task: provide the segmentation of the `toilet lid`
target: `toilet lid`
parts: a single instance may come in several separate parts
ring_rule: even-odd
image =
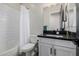
[[[30,43],[26,44],[26,45],[22,47],[22,51],[26,51],[24,52],[32,50],[35,44],[31,43]]]

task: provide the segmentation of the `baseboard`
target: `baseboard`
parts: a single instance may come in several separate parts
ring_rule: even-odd
[[[0,56],[16,56],[18,51],[18,46],[17,46],[13,47],[13,48],[6,51],[2,53],[0,53]]]

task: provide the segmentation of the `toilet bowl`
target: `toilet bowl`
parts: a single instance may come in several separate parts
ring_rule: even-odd
[[[25,44],[25,45],[20,48],[21,50],[20,49],[21,54],[22,52],[26,54],[26,56],[30,56],[29,53],[31,53],[34,47],[37,42],[37,36],[31,36],[30,39],[30,43]]]
[[[30,43],[26,44],[26,45],[22,47],[22,51],[24,52],[28,52],[33,49],[33,47],[36,45],[32,43]]]
[[[23,52],[27,55],[25,56],[30,55],[31,50],[34,48],[35,44],[33,43],[28,43],[22,47],[21,50]]]

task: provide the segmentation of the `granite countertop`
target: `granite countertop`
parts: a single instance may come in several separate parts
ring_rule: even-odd
[[[63,37],[58,37],[52,36],[42,35],[38,35],[38,37],[47,38],[60,40],[72,41],[75,45],[79,46],[79,38],[73,36],[69,36],[68,39],[66,35],[63,35]]]
[[[43,34],[38,35],[38,37],[47,38],[60,40],[71,41],[78,46],[79,46],[79,38],[77,37],[75,32],[68,32],[69,35],[68,38],[66,34],[67,32],[68,31],[59,31],[59,34],[58,35],[59,37],[53,36],[50,36],[50,34],[53,35],[57,35],[56,32],[57,31],[43,31]],[[59,36],[63,36],[61,37]]]
[[[64,35],[61,35],[64,37],[60,37],[52,36],[44,35],[40,34],[42,35],[38,35],[38,37],[46,38],[55,39],[62,40],[73,41],[78,41],[79,39],[73,36],[66,37],[68,36]]]

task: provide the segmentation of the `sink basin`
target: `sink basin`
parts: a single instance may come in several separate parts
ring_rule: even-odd
[[[60,37],[63,38],[63,36],[61,35],[52,35],[48,34],[46,36],[56,37]]]

